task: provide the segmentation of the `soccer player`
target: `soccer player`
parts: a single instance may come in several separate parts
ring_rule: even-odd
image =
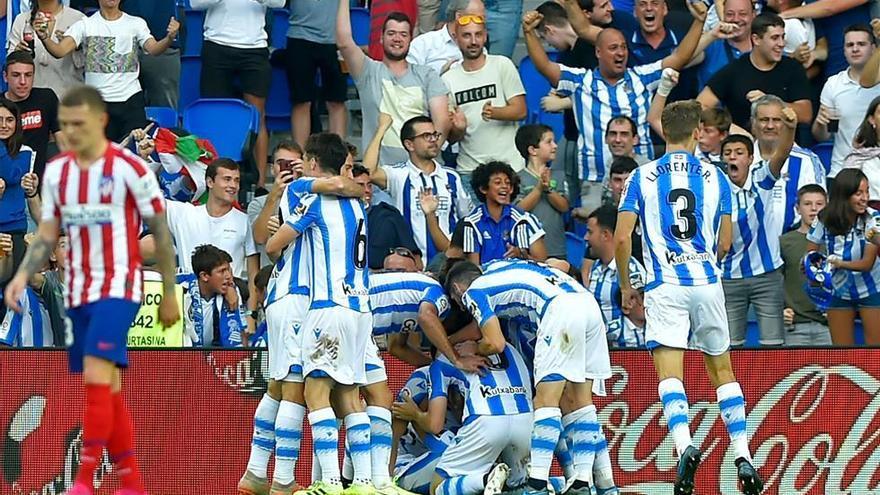
[[[357,387],[367,382],[365,357],[372,327],[368,289],[369,285],[367,263],[366,212],[361,202],[355,199],[318,194],[310,194],[302,199],[300,216],[285,222],[267,243],[267,254],[277,256],[281,250],[302,235],[312,248],[310,267],[312,271],[309,309],[301,327],[304,391],[316,452],[322,475],[310,488],[300,493],[308,495],[335,495],[343,492],[337,454],[338,432],[336,416],[330,402],[331,390],[336,398],[337,411],[344,419],[354,470],[354,480],[345,493],[356,495],[372,492],[370,460],[370,419],[362,408]],[[322,133],[310,137],[306,147],[306,166],[322,177],[338,176],[348,154],[345,144],[337,135]],[[313,178],[301,178],[288,186],[294,191],[313,193]]]
[[[70,145],[69,150],[46,165],[42,192],[43,202],[42,217],[34,240],[19,270],[6,288],[5,302],[12,309],[20,312],[19,302],[32,275],[42,267],[54,249],[62,226],[66,231],[70,246],[66,266],[66,304],[72,325],[73,342],[68,350],[70,371],[83,374],[85,400],[79,470],[69,495],[89,495],[94,493],[94,478],[106,446],[122,486],[116,495],[141,495],[145,491],[134,453],[133,424],[121,393],[121,369],[127,366],[126,343],[128,330],[140,306],[143,281],[138,237],[143,219],[155,237],[157,265],[162,276],[164,293],[158,311],[158,321],[166,327],[177,321],[180,315],[175,294],[174,254],[164,212],[164,201],[155,176],[140,158],[107,140],[104,133],[107,122],[106,105],[95,88],[81,86],[69,89],[60,103],[59,123]]]
[[[717,399],[736,454],[738,476],[746,495],[759,494],[764,485],[751,463],[746,430],[745,402],[741,388],[735,379],[729,354],[730,339],[718,264],[729,251],[732,239],[730,186],[719,167],[702,162],[694,156],[699,133],[701,110],[699,103],[691,100],[673,103],[664,109],[661,119],[668,153],[659,159],[639,167],[628,179],[620,206],[615,236],[616,258],[623,308],[626,313],[633,307],[638,296],[630,281],[631,236],[636,220],[641,222],[645,249],[646,279],[644,302],[647,318],[645,336],[660,381],[658,390],[680,459],[674,489],[676,495],[693,493],[695,473],[701,459],[701,452],[692,442],[688,424],[688,404],[682,380],[684,351],[690,347],[703,352],[709,378],[717,390]]]
[[[448,294],[462,307],[472,314],[480,327],[483,337],[479,344],[478,354],[488,356],[504,352],[506,344],[502,332],[500,319],[528,318],[537,325],[537,340],[534,359],[535,407],[531,446],[531,458],[526,493],[547,493],[551,460],[565,424],[570,436],[575,472],[571,493],[590,493],[595,452],[600,449],[603,437],[592,398],[591,386],[604,395],[603,381],[612,375],[601,311],[596,302],[583,286],[561,271],[536,262],[520,260],[504,260],[491,263],[484,274],[476,264],[463,261],[449,269],[445,285]],[[614,487],[610,463],[601,476],[601,494]],[[562,401],[566,406],[566,414],[559,408]]]

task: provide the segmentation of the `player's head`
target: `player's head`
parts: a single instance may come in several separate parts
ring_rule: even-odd
[[[23,133],[21,123],[21,114],[18,105],[4,97],[0,97],[0,138],[5,144],[8,153],[13,156],[17,155],[23,142]]]
[[[540,164],[546,164],[556,159],[557,147],[552,128],[543,124],[527,124],[519,128],[515,136],[515,145],[520,154],[527,162],[534,161]]]
[[[266,265],[260,269],[260,270],[254,278],[255,294],[261,305],[265,299],[267,286],[274,269],[274,265]]]
[[[783,110],[786,104],[782,99],[774,95],[767,94],[762,96],[754,101],[751,106],[752,133],[761,145],[771,147],[775,147],[780,138],[781,130],[785,128],[783,117]]]
[[[740,187],[744,185],[750,171],[754,156],[754,145],[751,139],[743,135],[735,134],[729,136],[722,141],[721,148],[721,159],[727,166],[727,173],[733,183]]]
[[[827,194],[823,188],[817,184],[808,184],[801,187],[798,191],[798,199],[796,207],[801,218],[801,222],[807,225],[811,225],[817,216],[824,208],[827,202]]]
[[[616,78],[622,76],[625,72],[627,67],[628,53],[628,49],[626,39],[622,33],[618,30],[613,28],[606,28],[601,31],[596,41],[596,54],[600,71],[604,76]]]
[[[782,58],[785,45],[785,22],[780,16],[772,12],[765,12],[755,17],[751,24],[751,38],[753,46],[753,51],[760,55],[764,60],[778,63]]]
[[[224,294],[233,282],[231,267],[232,258],[227,252],[215,246],[206,243],[195,248],[191,257],[191,262],[193,270],[200,282],[200,289],[203,291],[207,290],[210,295]]]
[[[552,0],[548,0],[537,7],[536,11],[542,15],[542,19],[537,28],[537,32],[546,42],[559,51],[566,51],[572,49],[577,39],[577,35],[568,19],[564,8],[557,2]]]
[[[636,124],[631,118],[625,115],[619,115],[614,117],[608,122],[605,132],[605,141],[614,157],[632,157],[635,153],[635,147],[639,141]]]
[[[472,186],[478,200],[482,203],[494,205],[510,205],[519,193],[519,184],[518,177],[510,165],[504,162],[492,161],[477,167],[472,174]]]
[[[228,206],[233,204],[238,198],[241,176],[239,164],[233,160],[226,158],[218,158],[209,164],[206,171],[206,183],[209,194],[209,200],[223,206]]]
[[[662,128],[667,143],[682,146],[688,149],[695,149],[695,145],[698,139],[702,107],[700,103],[695,100],[676,101],[668,106],[663,110],[661,117]]]
[[[60,129],[68,142],[69,148],[77,154],[85,154],[90,155],[106,140],[104,131],[108,121],[106,110],[106,104],[97,90],[93,87],[81,85],[72,88],[67,91],[60,101],[58,118]]]
[[[716,107],[703,110],[701,117],[698,147],[704,153],[719,154],[722,140],[727,137],[732,121],[731,115],[728,110]]]
[[[292,178],[297,178],[303,174],[303,165],[302,161],[303,155],[303,150],[296,142],[291,139],[284,139],[275,146],[272,155],[272,170],[274,177],[278,177],[282,170],[294,172]]]
[[[442,136],[437,132],[433,122],[429,116],[419,115],[406,121],[401,128],[400,135],[401,141],[411,157],[420,160],[434,160],[440,153],[439,138]]]
[[[306,168],[311,170],[313,175],[327,175],[334,176],[341,175],[343,167],[346,162],[348,154],[348,150],[346,145],[342,138],[336,134],[326,132],[311,134],[306,142],[305,151],[305,156]]]
[[[446,276],[444,287],[447,294],[461,307],[463,307],[462,300],[462,296],[472,283],[475,280],[483,274],[479,266],[467,260],[462,260],[451,266]]]
[[[382,25],[382,30],[381,41],[385,59],[393,61],[398,61],[405,60],[409,49],[412,37],[412,29],[413,25],[411,20],[407,14],[397,11],[388,14]]]
[[[608,185],[613,205],[618,205],[625,184],[630,175],[638,166],[637,162],[633,158],[626,156],[613,158],[609,174]]]
[[[860,169],[846,168],[838,173],[831,185],[828,203],[819,216],[828,231],[833,235],[846,235],[850,230],[855,218],[862,217],[866,212],[869,193],[869,182],[867,177]]]
[[[614,257],[614,232],[616,228],[617,218],[617,207],[606,203],[590,213],[587,220],[587,233],[585,237],[589,251],[595,257],[606,261]]]
[[[634,13],[643,34],[653,34],[663,29],[665,20],[668,13],[668,7],[665,0],[636,0],[634,8]]]
[[[418,272],[415,254],[410,249],[403,247],[397,247],[395,248],[391,248],[383,261],[383,269],[389,271],[412,272]]]
[[[487,40],[487,35],[486,18],[482,15],[464,15],[457,18],[455,22],[455,38],[462,55],[465,60],[473,60],[478,59],[483,56],[484,50]]]
[[[371,202],[373,191],[372,183],[370,177],[370,173],[368,169],[362,165],[354,165],[352,168],[352,175],[354,181],[362,186],[364,190],[364,194],[362,200],[368,207]]]
[[[10,53],[7,57],[4,69],[4,80],[8,83],[9,91],[17,100],[27,99],[30,95],[34,82],[35,66],[34,59],[30,52],[20,50]]]

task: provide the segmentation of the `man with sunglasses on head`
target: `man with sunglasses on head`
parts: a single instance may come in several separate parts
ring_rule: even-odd
[[[485,8],[482,0],[450,0],[446,8],[446,22],[441,28],[423,33],[413,39],[406,59],[409,63],[426,65],[432,68],[440,74],[446,71],[453,63],[461,61],[462,55],[455,38],[455,31],[456,21],[468,15],[478,15],[485,16]]]
[[[455,98],[449,141],[460,143],[457,169],[468,186],[471,172],[482,163],[498,160],[514,165],[516,171],[523,169],[523,162],[514,143],[519,121],[525,119],[527,112],[524,88],[516,68],[508,57],[487,54],[484,49],[487,41],[486,17],[478,15],[467,15],[459,18],[456,23],[456,40],[462,54],[462,63],[452,67],[441,76]]]

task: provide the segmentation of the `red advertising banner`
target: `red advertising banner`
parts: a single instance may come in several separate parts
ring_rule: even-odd
[[[769,494],[880,494],[880,350],[826,350],[743,350],[733,353],[735,370],[746,395],[750,445]],[[265,353],[242,351],[132,351],[124,389],[137,427],[137,450],[150,493],[154,495],[231,494],[246,463],[250,445],[253,412],[264,389]],[[9,350],[0,352],[2,391],[0,402],[0,495],[61,494],[73,479],[78,459],[82,398],[79,378],[68,374],[65,353],[56,351]],[[670,493],[675,471],[674,446],[666,428],[656,391],[657,381],[648,355],[643,352],[613,352],[614,377],[608,384],[609,396],[596,400],[612,452],[616,480],[624,493],[645,494]],[[687,355],[685,383],[691,405],[691,432],[704,454],[695,494],[737,494],[733,453],[715,401],[715,393],[704,372],[700,355]],[[391,389],[399,388],[412,368],[387,358]],[[296,474],[302,484],[308,481],[311,442],[306,431],[302,458]],[[98,476],[108,480],[98,493],[113,493],[115,478],[106,462]]]

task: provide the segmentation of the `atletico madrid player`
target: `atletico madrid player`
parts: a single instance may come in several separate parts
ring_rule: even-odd
[[[68,495],[92,495],[94,475],[106,446],[122,486],[115,495],[140,495],[145,493],[134,451],[132,422],[121,393],[121,369],[127,366],[126,346],[127,332],[140,306],[143,281],[138,237],[143,219],[155,237],[156,256],[163,281],[164,295],[159,306],[158,320],[166,327],[179,320],[179,310],[174,294],[175,266],[172,246],[166,221],[164,201],[155,176],[140,158],[106,138],[104,131],[108,121],[105,103],[95,88],[82,86],[70,89],[59,104],[59,123],[70,144],[70,150],[49,162],[45,169],[42,193],[43,207],[40,225],[18,272],[6,287],[5,302],[12,309],[20,312],[20,301],[30,277],[43,266],[56,244],[61,228],[65,229],[69,245],[64,277],[66,305],[72,325],[73,341],[68,350],[70,372],[82,373],[86,402],[84,410],[79,472]]]

